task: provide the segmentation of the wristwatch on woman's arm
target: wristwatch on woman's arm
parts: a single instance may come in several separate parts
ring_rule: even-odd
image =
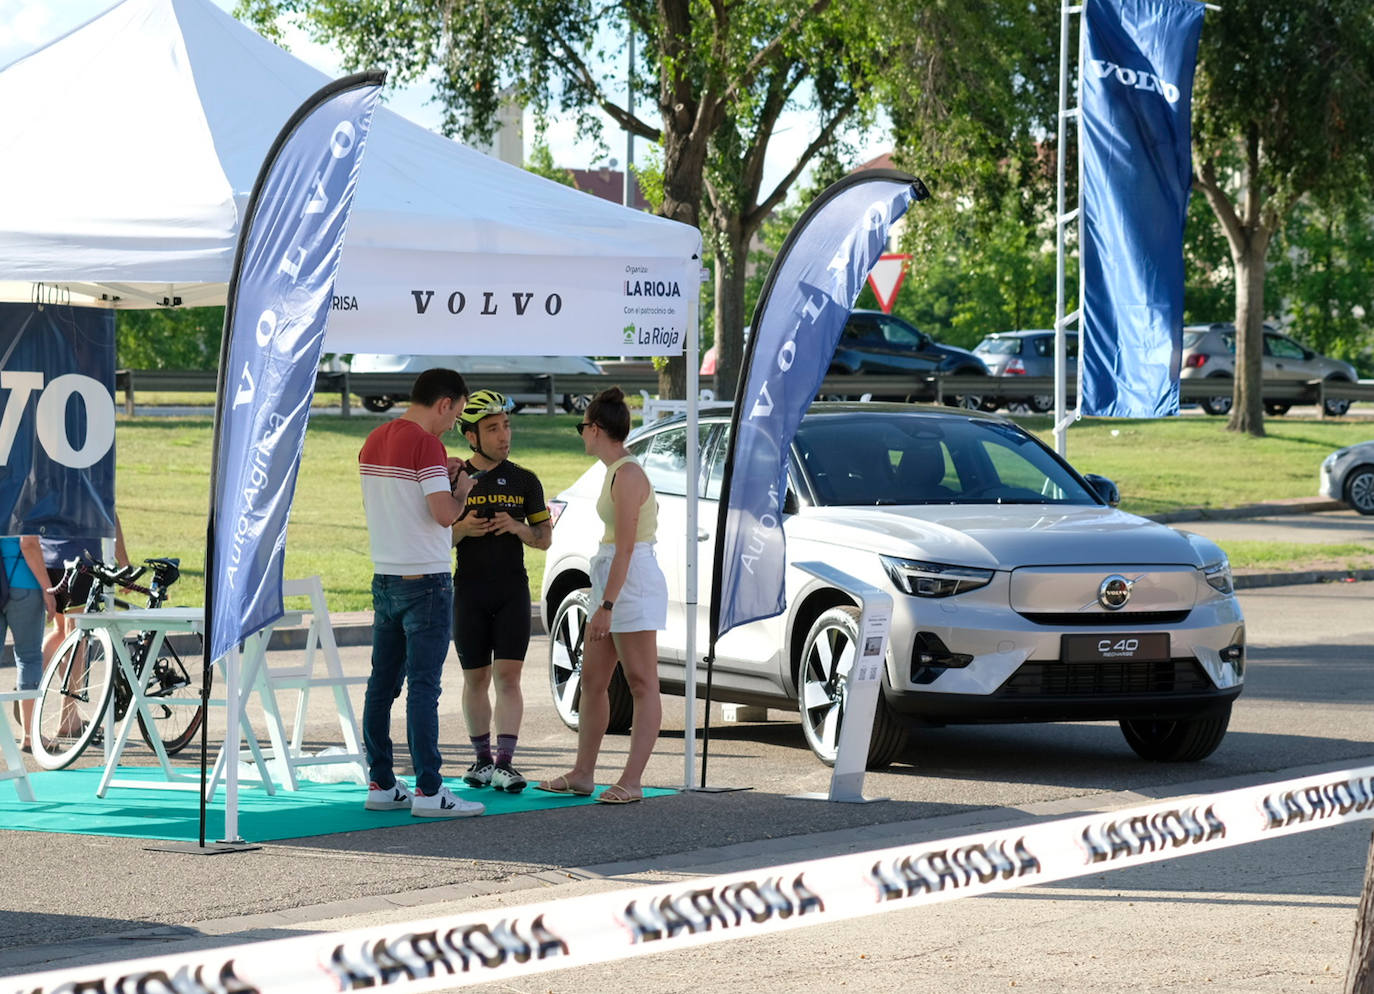
[[[613,610],[613,602],[608,599],[602,601],[601,607],[609,611]]]

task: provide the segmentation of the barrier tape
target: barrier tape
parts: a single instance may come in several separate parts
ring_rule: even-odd
[[[794,863],[748,872],[412,922],[14,976],[0,982],[0,994],[315,994],[385,986],[407,994],[619,959],[1024,887],[1208,851],[1374,817],[1374,766],[966,836]]]

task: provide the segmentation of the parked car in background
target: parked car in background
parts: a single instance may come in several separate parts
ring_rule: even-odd
[[[1129,746],[1146,760],[1194,762],[1210,754],[1222,741],[1244,674],[1244,623],[1225,554],[1212,541],[1117,510],[1115,487],[1106,478],[1081,475],[1033,435],[1000,416],[941,407],[876,403],[814,404],[790,446],[783,509],[786,533],[785,612],[732,629],[718,641],[713,669],[713,699],[799,711],[805,740],[820,759],[833,764],[858,632],[859,607],[851,596],[794,565],[821,560],[892,597],[890,638],[868,759],[877,768],[899,756],[911,727],[990,722],[1117,720]],[[714,529],[730,432],[729,409],[707,408],[700,414],[701,474],[690,482],[686,473],[687,421],[681,416],[644,425],[627,442],[650,479],[658,504],[657,556],[669,584],[668,621],[657,641],[663,692],[684,693],[687,622],[685,579],[687,487],[695,488],[702,504],[691,544],[700,551],[697,603],[709,605]],[[559,510],[541,588],[543,617],[550,633],[549,685],[558,715],[573,728],[578,724],[581,655],[590,597],[589,564],[602,532],[594,510],[606,469],[597,463],[550,504]],[[627,732],[633,713],[628,685],[619,674],[611,683],[610,731]],[[708,645],[708,611],[700,610],[695,645]]]
[[[1053,330],[1036,329],[1011,331],[989,334],[974,348],[973,353],[983,360],[993,376],[1006,376],[1054,377],[1054,363],[1054,348],[1055,334]],[[1053,410],[1054,394],[1029,395],[1022,400],[1032,411],[1043,413]],[[1076,364],[1078,352],[1078,333],[1070,332],[1065,335],[1067,360]]]
[[[1342,501],[1362,514],[1369,515],[1374,514],[1374,441],[1368,441],[1337,450],[1326,457],[1320,468],[1319,487],[1320,494],[1329,498]]]
[[[1233,399],[1231,382],[1235,376],[1236,333],[1233,323],[1185,326],[1181,376],[1185,378],[1213,378],[1226,381],[1223,392],[1203,400],[1200,405],[1205,412],[1212,415],[1229,414]],[[1359,374],[1348,362],[1323,356],[1280,333],[1273,325],[1265,324],[1264,329],[1262,365],[1262,378],[1266,380],[1331,381],[1356,382]],[[1342,416],[1349,410],[1350,400],[1326,399],[1323,404],[1326,415]],[[1291,402],[1266,402],[1265,412],[1276,417],[1290,410]]]
[[[987,365],[969,350],[943,344],[901,319],[881,312],[861,309],[852,311],[838,341],[827,375],[898,374],[924,375],[932,373],[953,374],[990,375]],[[976,409],[984,403],[981,395],[963,395],[952,400],[960,406]],[[866,393],[861,389],[855,389],[854,394]]]
[[[398,373],[417,374],[427,369],[441,367],[455,369],[462,373],[472,389],[480,389],[482,374],[531,374],[536,375],[603,374],[601,367],[590,358],[571,356],[440,356],[418,355],[354,354],[349,370],[354,373]],[[362,395],[362,403],[369,411],[382,412],[409,398],[407,393]],[[582,412],[591,399],[588,394],[556,393],[556,400],[569,413]],[[547,398],[545,392],[510,394],[517,410],[524,405],[545,406]]]

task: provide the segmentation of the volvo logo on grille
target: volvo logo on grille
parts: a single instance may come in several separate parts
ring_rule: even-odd
[[[1118,574],[1114,574],[1104,579],[1099,587],[1097,599],[1102,606],[1109,610],[1119,610],[1129,601],[1134,581]]]

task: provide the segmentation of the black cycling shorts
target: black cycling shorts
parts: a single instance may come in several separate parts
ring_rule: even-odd
[[[527,579],[522,572],[517,581],[501,584],[462,584],[455,579],[453,614],[454,642],[463,670],[478,669],[491,665],[494,659],[524,661],[531,635],[531,603]]]
[[[77,573],[69,589],[55,594],[56,610],[60,613],[71,609],[84,610],[94,577],[89,573]],[[58,586],[66,572],[63,568],[51,568],[47,570],[50,588]]]

